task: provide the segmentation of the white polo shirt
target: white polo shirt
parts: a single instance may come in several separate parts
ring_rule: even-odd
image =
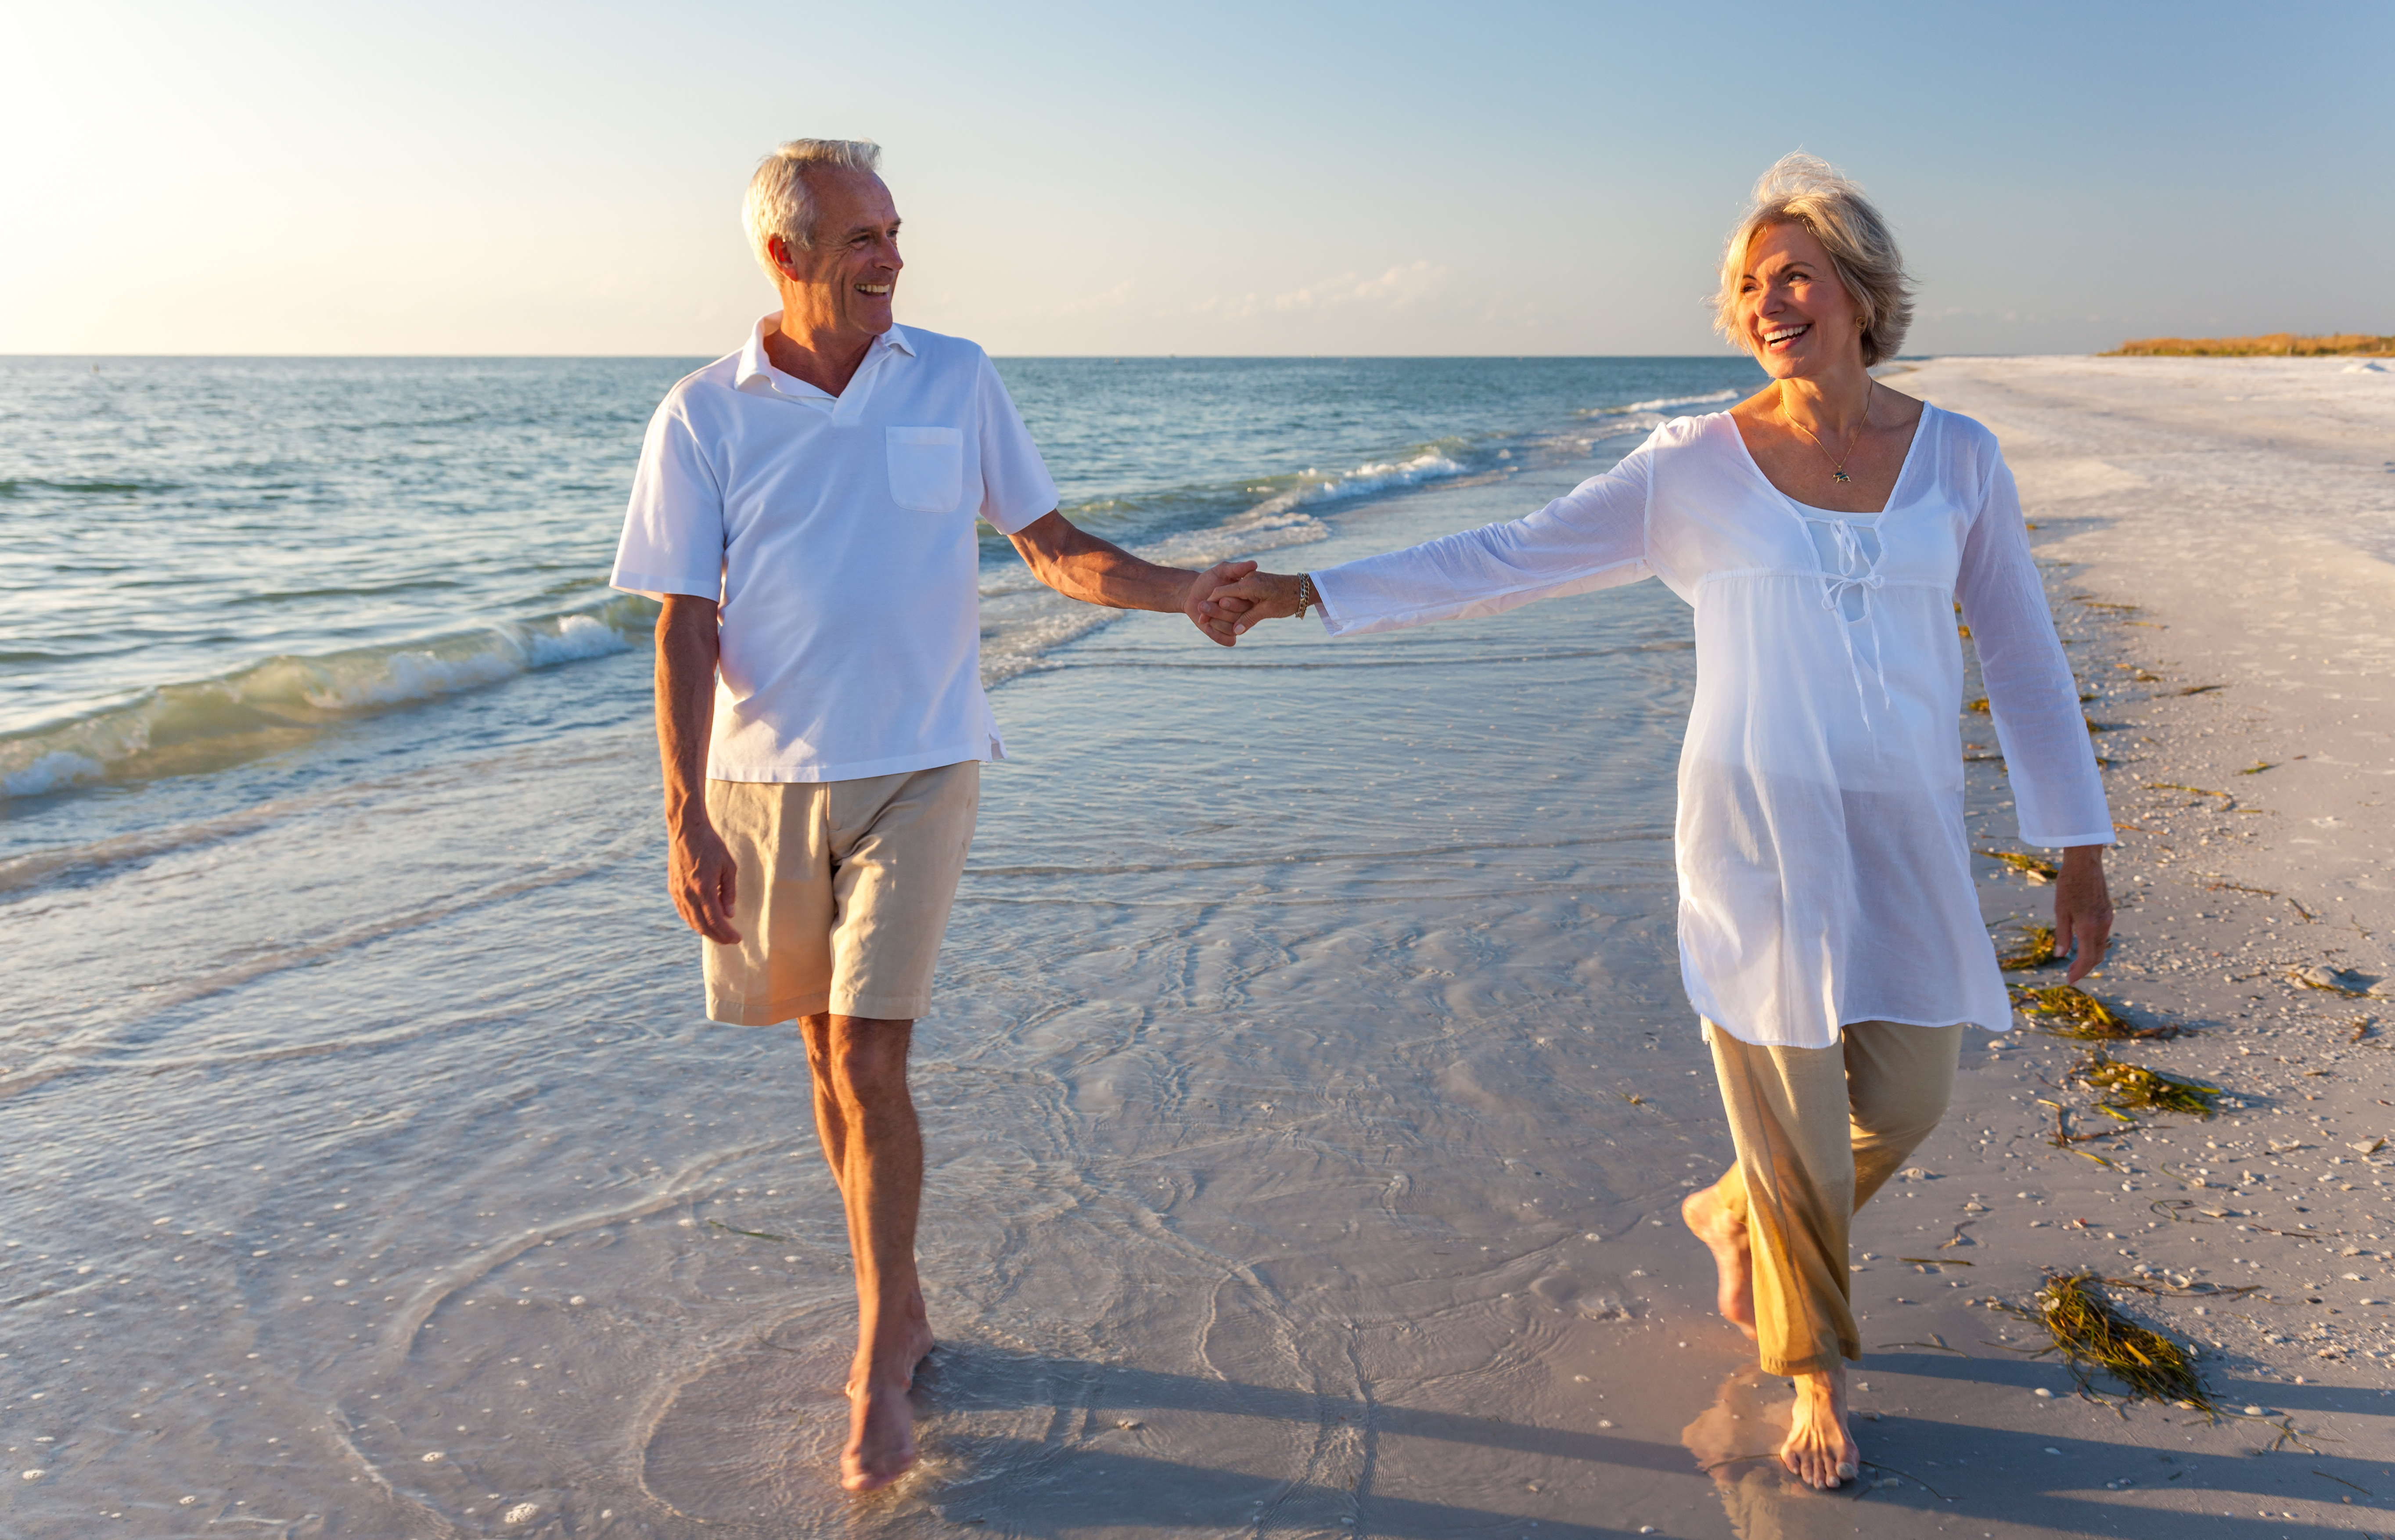
[[[762,343],[778,312],[760,321],[744,348],[676,383],[649,422],[610,585],[655,597],[676,593],[720,600],[721,657],[707,776],[737,782],[808,782],[857,778],[1004,756],[1002,740],[978,675],[977,515],[1010,535],[1056,508],[1057,490],[992,364],[974,343],[898,325],[876,339],[848,388],[837,399],[772,366]]]

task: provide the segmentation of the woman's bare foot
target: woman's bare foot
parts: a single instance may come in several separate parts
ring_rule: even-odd
[[[1796,1395],[1789,1435],[1780,1451],[1781,1462],[1791,1473],[1818,1490],[1831,1490],[1856,1477],[1861,1463],[1860,1452],[1848,1428],[1846,1374],[1842,1364],[1825,1373],[1795,1375]]]
[[[1746,1226],[1731,1215],[1711,1188],[1703,1188],[1685,1199],[1682,1209],[1683,1220],[1694,1234],[1707,1244],[1715,1260],[1718,1278],[1717,1307],[1720,1314],[1752,1338],[1756,1335],[1752,1292],[1752,1258]]]
[[[852,1375],[847,1390],[852,1411],[850,1437],[840,1459],[841,1485],[852,1493],[873,1492],[897,1481],[916,1462],[918,1454],[906,1375],[865,1372]]]

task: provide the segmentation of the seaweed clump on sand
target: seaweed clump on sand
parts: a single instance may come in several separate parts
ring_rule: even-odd
[[[2104,1281],[2091,1271],[2069,1275],[2050,1274],[2033,1299],[2034,1311],[2019,1312],[2041,1323],[2069,1363],[2083,1393],[2095,1397],[2091,1373],[2098,1367],[2128,1388],[2132,1399],[2151,1399],[2217,1415],[2218,1410],[2195,1368],[2192,1352],[2123,1314],[2101,1291]]]
[[[2105,1106],[2121,1111],[2138,1110],[2176,1113],[2209,1120],[2217,1112],[2218,1088],[2112,1059],[2100,1050],[2090,1050],[2071,1070],[2072,1077],[2092,1089]]]
[[[2027,854],[1982,848],[1978,854],[2005,865],[2019,872],[2032,884],[2052,883],[2059,876],[2059,869],[2054,863]]]
[[[2292,981],[2303,987],[2323,990],[2349,998],[2364,998],[2373,992],[2372,983],[2362,976],[2312,964],[2294,970],[2290,976]]]
[[[2018,949],[1999,955],[1999,967],[2005,971],[2024,971],[2051,965],[2062,960],[2056,951],[2054,929],[2047,925],[2030,925],[2023,928],[2023,944]]]
[[[2171,1025],[2138,1027],[2093,996],[2069,984],[2046,987],[2013,986],[2011,992],[2014,1006],[2034,1019],[2041,1029],[2059,1036],[2089,1041],[2166,1040],[2182,1035],[2183,1029]]]

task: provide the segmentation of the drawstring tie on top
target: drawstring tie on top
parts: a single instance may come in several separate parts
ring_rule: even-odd
[[[1870,627],[1874,677],[1885,708],[1894,710],[1885,674],[1881,637],[1871,595],[1885,587],[1885,579],[1876,569],[1876,559],[1866,553],[1859,535],[1847,519],[1827,520],[1838,554],[1838,571],[1822,575],[1822,600],[1824,608],[1833,613],[1866,722],[1870,718],[1862,673],[1852,637],[1853,625],[1859,623]],[[1843,607],[1848,593],[1856,594],[1861,613],[1850,621]]]

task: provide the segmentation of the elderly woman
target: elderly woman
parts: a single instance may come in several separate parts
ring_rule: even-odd
[[[2025,843],[2064,849],[2054,924],[2074,981],[2101,962],[2111,923],[2100,853],[2114,838],[2076,691],[2033,565],[2013,478],[1987,429],[1873,382],[1869,368],[1896,354],[1910,320],[1909,285],[1888,227],[1857,187],[1815,158],[1791,154],[1768,171],[1726,246],[1716,324],[1763,365],[1773,383],[1727,412],[1667,422],[1618,465],[1532,515],[1300,577],[1258,572],[1215,591],[1216,614],[1237,629],[1317,607],[1333,637],[1491,613],[1656,576],[1695,609],[1698,682],[1677,780],[1678,928],[1684,982],[1711,1046],[1737,1162],[1682,1209],[1718,1263],[1720,1312],[1757,1339],[1763,1371],[1795,1379],[1799,1394],[1781,1460],[1810,1486],[1837,1487],[1861,1462],[1846,1419],[1845,1360],[1859,1358],[1847,1266],[1849,1220],[1935,1125],[1948,1103],[1965,1026],[2005,1031],[2012,1016],[1968,864],[1959,728],[1963,679],[1955,605],[1978,651]]]

